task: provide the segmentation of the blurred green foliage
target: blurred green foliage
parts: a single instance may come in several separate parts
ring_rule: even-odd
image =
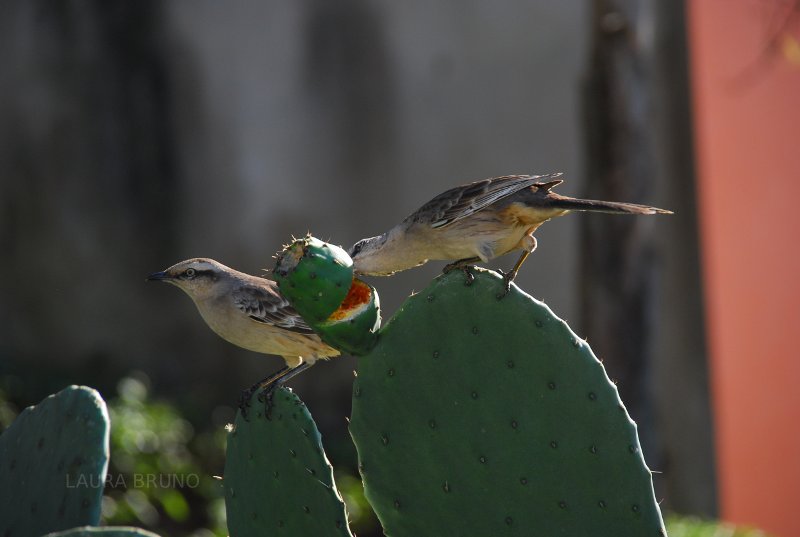
[[[704,520],[693,517],[683,517],[673,514],[665,517],[665,522],[669,537],[770,537],[769,534],[757,529],[742,527],[715,521]]]
[[[349,524],[352,532],[358,536],[373,535],[384,535],[377,517],[365,497],[363,485],[360,477],[345,472],[335,467],[334,474],[336,485],[345,503],[349,519]]]
[[[13,421],[19,413],[19,409],[10,401],[6,391],[2,388],[0,388],[0,430],[4,431]]]
[[[225,433],[223,429],[197,431],[171,403],[151,398],[146,377],[140,375],[123,378],[117,385],[117,396],[107,402],[111,421],[111,457],[103,502],[103,523],[111,525],[137,525],[157,532],[164,536],[190,535],[194,537],[226,536],[227,532],[225,521],[224,497],[221,482],[213,476],[220,473],[223,466]]]
[[[117,395],[108,401],[111,424],[111,458],[103,506],[103,523],[110,525],[136,525],[156,532],[165,537],[191,536],[198,537],[226,536],[224,493],[220,479],[213,477],[221,474],[224,466],[225,430],[209,421],[207,430],[196,430],[173,404],[151,397],[147,377],[137,373],[122,379],[117,386]],[[351,526],[359,535],[380,534],[380,526],[364,496],[360,478],[340,469],[336,474],[337,483],[348,508]]]

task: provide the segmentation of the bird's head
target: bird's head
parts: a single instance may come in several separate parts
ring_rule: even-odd
[[[385,238],[381,236],[365,238],[358,241],[349,249],[348,254],[352,258],[354,265],[354,270],[358,273],[364,273],[368,267],[370,258],[378,251],[385,241]]]
[[[392,247],[396,242],[393,233],[389,233],[360,240],[353,245],[348,252],[354,263],[354,270],[357,274],[368,275],[387,276],[419,263],[406,264],[403,260],[394,259],[398,255],[398,249]],[[402,249],[399,253],[403,254]]]
[[[229,269],[215,260],[204,258],[193,258],[178,263],[162,271],[151,274],[147,277],[147,281],[163,281],[177,286],[195,300],[202,300],[212,295],[214,286]]]
[[[354,261],[358,258],[367,255],[370,250],[374,249],[375,241],[376,237],[375,237],[358,240],[349,250],[348,253]]]

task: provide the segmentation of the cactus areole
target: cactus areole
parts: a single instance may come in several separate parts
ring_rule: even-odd
[[[279,256],[273,273],[281,291],[289,300],[297,311],[321,337],[327,343],[345,352],[356,355],[363,355],[375,344],[377,331],[380,327],[380,315],[379,300],[376,290],[364,282],[354,278],[353,263],[348,255],[341,247],[323,242],[311,236],[307,236],[286,246]]]

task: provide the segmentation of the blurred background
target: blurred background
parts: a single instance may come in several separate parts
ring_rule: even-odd
[[[800,497],[798,362],[790,334],[800,322],[797,239],[800,166],[800,8],[789,0],[662,2],[654,0],[388,2],[356,0],[286,2],[10,0],[0,2],[0,399],[0,423],[5,427],[21,409],[72,383],[97,387],[112,407],[112,476],[137,472],[198,473],[200,487],[159,489],[109,488],[104,506],[105,521],[138,525],[169,535],[226,535],[221,485],[211,477],[223,472],[224,425],[232,420],[239,391],[281,366],[281,360],[236,349],[208,331],[188,298],[175,289],[144,283],[145,275],[192,256],[211,257],[252,275],[271,268],[282,243],[307,232],[345,247],[389,228],[439,192],[465,182],[504,174],[565,172],[561,194],[650,204],[676,211],[672,217],[634,218],[577,214],[546,224],[537,233],[539,247],[516,280],[520,287],[546,303],[594,347],[636,421],[663,511],[762,527],[778,537],[800,534],[792,509]],[[359,536],[381,534],[360,493],[355,454],[346,427],[355,359],[346,357],[313,368],[290,383],[307,403],[321,430]],[[409,293],[425,287],[443,264],[432,263],[390,278],[370,280],[379,289],[385,322]],[[508,255],[491,265],[507,269],[516,258]]]

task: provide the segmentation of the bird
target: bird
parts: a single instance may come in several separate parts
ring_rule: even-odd
[[[501,271],[505,284],[505,297],[523,262],[538,247],[534,232],[545,222],[573,211],[584,211],[644,215],[673,213],[667,210],[640,204],[582,199],[559,195],[551,190],[563,182],[561,172],[542,175],[508,175],[476,181],[450,189],[435,197],[385,233],[357,241],[348,252],[353,261],[354,270],[357,274],[369,276],[389,276],[397,272],[422,265],[431,260],[453,261],[444,267],[443,273],[459,268],[465,272],[468,286],[475,279],[470,270],[472,264],[480,261],[485,262],[513,251],[523,250],[520,256],[509,272]]]
[[[242,273],[209,258],[192,258],[180,262],[162,271],[150,274],[146,280],[167,282],[181,289],[192,299],[205,323],[217,334],[227,341],[239,347],[259,353],[281,356],[285,362],[285,367],[261,380],[242,393],[239,406],[245,416],[252,394],[261,389],[259,400],[266,400],[268,418],[272,394],[275,388],[311,366],[319,359],[327,359],[340,355],[339,351],[324,343],[281,293],[274,281]]]

